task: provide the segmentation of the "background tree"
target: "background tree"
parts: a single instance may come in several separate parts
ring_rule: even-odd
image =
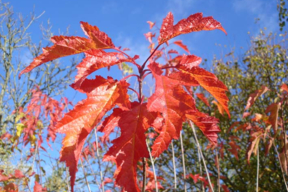
[[[50,45],[50,38],[52,34],[50,30],[51,28],[50,23],[45,28],[42,24],[38,32],[43,34],[40,43],[35,44],[29,33],[29,28],[41,15],[37,16],[32,13],[30,18],[26,18],[19,14],[15,14],[12,7],[7,3],[0,2],[0,8],[1,12],[0,17],[0,92],[0,133],[1,137],[0,144],[0,170],[4,171],[3,173],[8,174],[13,173],[15,169],[19,169],[23,172],[31,174],[34,170],[38,174],[44,177],[45,173],[45,166],[56,166],[56,161],[49,165],[48,161],[42,157],[43,150],[48,146],[46,142],[43,149],[36,151],[32,154],[32,158],[26,159],[28,151],[32,148],[32,138],[35,144],[41,139],[46,138],[47,130],[40,133],[40,129],[35,132],[34,136],[29,138],[31,142],[24,144],[24,133],[18,120],[24,116],[20,114],[21,109],[26,108],[32,97],[32,91],[37,84],[40,91],[48,96],[61,96],[62,92],[67,86],[71,79],[71,75],[74,69],[76,62],[75,60],[71,60],[68,65],[61,64],[56,60],[51,62],[47,65],[37,69],[34,73],[25,75],[18,79],[19,72],[35,57],[41,52],[41,47]],[[41,118],[42,127],[47,127],[49,124],[49,119]],[[37,163],[39,165],[39,169],[35,168]]]
[[[279,14],[278,16],[279,20],[279,25],[281,32],[285,26],[285,25],[288,20],[288,12],[287,5],[288,1],[286,0],[287,1],[283,0],[279,0],[279,4],[278,2],[277,7]]]
[[[219,134],[219,143],[218,148],[204,150],[204,155],[215,190],[217,190],[217,180],[221,180],[219,183],[226,185],[219,187],[223,190],[227,187],[232,191],[255,191],[257,174],[257,156],[252,154],[249,165],[247,161],[247,152],[251,143],[252,136],[247,123],[251,122],[251,119],[242,117],[250,94],[259,89],[264,85],[271,89],[263,96],[257,99],[250,109],[251,114],[269,114],[264,112],[268,106],[273,103],[280,92],[280,88],[283,83],[287,83],[287,77],[286,72],[288,67],[287,48],[287,38],[286,33],[278,34],[265,34],[265,30],[261,30],[259,36],[251,37],[250,48],[239,56],[235,56],[236,48],[226,54],[224,58],[213,60],[213,67],[214,72],[218,77],[230,90],[228,96],[230,101],[229,110],[231,114],[231,119],[225,114],[222,115],[223,109],[213,102],[212,98],[202,90],[197,90],[196,93],[204,93],[211,106],[209,107],[199,99],[199,107],[205,112],[215,116],[219,119],[221,131]],[[259,143],[259,176],[258,181],[260,190],[277,191],[286,191],[286,187],[283,180],[281,168],[277,154],[273,146],[267,154],[267,147],[269,139],[266,139],[265,143],[262,139]],[[193,173],[186,181],[189,188],[203,190],[205,185],[208,187],[207,179],[203,165],[199,159],[199,152],[192,133],[191,128],[188,124],[183,126],[183,144],[185,147],[185,157],[186,173]],[[181,145],[180,141],[175,141],[173,146],[156,161],[156,168],[163,167],[158,170],[158,174],[167,179],[161,183],[166,188],[173,188],[172,184],[174,180],[172,173],[174,172],[173,163],[171,159],[175,159],[178,190],[184,190],[184,186],[182,162]],[[203,150],[207,147],[207,140],[199,130],[197,135]],[[280,139],[275,139],[275,143],[278,153],[282,153],[284,145]],[[287,111],[283,110],[283,118],[286,119]],[[283,121],[283,127],[287,127],[287,121]],[[219,163],[219,171],[217,164],[217,159]],[[205,177],[199,179],[199,175]],[[193,177],[198,183],[194,182]],[[287,173],[285,177],[287,182]]]

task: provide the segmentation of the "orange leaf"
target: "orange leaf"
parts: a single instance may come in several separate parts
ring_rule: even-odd
[[[242,149],[239,147],[239,144],[238,146],[234,140],[231,140],[229,143],[229,144],[231,148],[227,150],[229,151],[234,155],[237,160],[239,159],[238,156],[238,150]]]
[[[172,42],[177,45],[187,52],[188,53],[190,54],[188,47],[182,43],[182,40],[179,40]]]
[[[104,140],[108,140],[109,138],[110,133],[113,132],[114,128],[118,126],[119,118],[120,120],[120,115],[123,111],[122,110],[118,108],[114,108],[113,113],[105,119],[103,123],[102,122],[100,126],[98,126],[97,130],[104,133],[103,137],[101,138]]]
[[[212,103],[214,103],[217,107],[219,112],[223,117],[224,113],[224,109],[223,108],[217,101],[213,100]]]
[[[4,171],[2,170],[0,170],[0,182],[9,180],[11,178],[2,174]]]
[[[149,26],[151,30],[155,24],[155,22],[148,21],[146,22],[150,25]]]
[[[111,40],[105,33],[100,31],[96,26],[91,26],[87,23],[81,21],[81,26],[84,31],[86,35],[90,37],[90,39],[85,38],[81,37],[77,37],[71,36],[72,37],[62,36],[54,36],[50,39],[54,44],[53,46],[44,48],[43,53],[34,59],[30,65],[20,72],[19,77],[23,74],[29,72],[36,67],[46,62],[48,62],[61,57],[72,55],[88,51],[88,50],[99,49],[112,48],[114,46]]]
[[[152,156],[158,157],[163,151],[167,149],[172,139],[178,139],[182,128],[182,123],[185,118],[185,111],[192,109],[196,109],[195,106],[195,102],[191,95],[187,94],[183,88],[179,84],[179,82],[162,75],[162,71],[160,67],[157,63],[151,63],[148,67],[151,71],[156,81],[155,93],[148,99],[148,110],[162,113],[165,123],[162,128],[159,135],[154,142],[152,149]]]
[[[269,90],[267,87],[263,86],[262,85],[261,89],[255,91],[254,93],[250,94],[246,105],[245,110],[248,110],[254,103],[257,98],[265,93]]]
[[[207,99],[203,93],[196,93],[196,96],[204,103],[208,106],[210,106],[210,105]]]
[[[246,154],[247,152],[247,161],[249,165],[250,163],[250,158],[253,152],[256,156],[258,147],[260,140],[260,139],[262,135],[262,131],[261,130],[253,133],[252,134],[252,138],[251,136],[249,143],[250,141]]]
[[[85,80],[82,85],[85,87],[80,87],[83,91],[87,93],[88,98],[78,103],[73,110],[69,111],[56,125],[55,130],[60,133],[65,133],[66,135],[62,143],[63,145],[60,153],[61,153],[60,161],[64,161],[69,168],[69,172],[71,177],[71,188],[73,192],[73,187],[75,180],[75,175],[77,171],[77,165],[83,145],[85,140],[96,124],[98,124],[105,114],[107,112],[113,108],[117,104],[125,109],[131,108],[127,104],[126,98],[128,97],[127,92],[127,83],[121,82],[112,81],[112,79],[104,81],[106,80],[98,75],[96,79],[90,80]],[[123,91],[126,90],[126,93]]]
[[[182,56],[177,56],[175,59],[175,61],[179,61],[178,65],[181,66],[183,66],[189,69],[190,69],[195,66],[199,66],[201,64],[202,60],[203,59],[199,57],[194,55],[187,55],[183,54]]]
[[[173,15],[170,11],[167,16],[163,20],[163,22],[160,30],[160,34],[158,38],[158,42],[159,44],[163,44],[164,43],[170,39],[179,35],[188,33],[196,31],[209,30],[219,29],[225,33],[226,35],[226,32],[219,22],[213,19],[213,17],[203,17],[202,13],[198,13],[191,15],[186,19],[183,19],[179,21],[176,25],[173,25],[174,21],[174,19]]]
[[[100,31],[98,27],[96,26],[92,26],[86,22],[81,21],[81,27],[87,37],[88,36],[97,46],[97,48],[108,49],[106,48],[111,48],[115,47],[112,41],[108,36],[106,33]]]
[[[173,71],[173,72],[169,74],[168,78],[169,78],[173,80],[178,81],[179,84],[187,86],[198,86],[199,84],[197,80],[195,78],[188,74],[181,71]]]
[[[74,89],[75,88],[79,87],[85,78],[92,73],[97,70],[105,67],[109,67],[123,62],[130,62],[130,60],[125,58],[121,53],[111,52],[106,52],[102,50],[96,49],[93,50],[85,52],[85,58],[75,67],[79,70],[75,78],[75,82],[71,85]]]
[[[182,72],[187,74],[191,76],[194,79],[206,90],[219,102],[224,109],[230,118],[230,115],[228,107],[228,102],[229,100],[225,92],[228,90],[226,86],[213,74],[199,67],[193,67],[190,69],[180,65],[181,66],[178,66]]]
[[[286,91],[284,92],[288,93],[288,86],[286,84],[282,84],[280,88],[281,91]]]
[[[258,113],[255,113],[255,117],[252,119],[250,120],[255,121],[256,121],[256,122],[262,119],[263,117],[263,115]]]
[[[42,188],[42,186],[36,181],[35,180],[34,190],[33,188],[34,192],[46,192],[47,191],[46,188]]]
[[[217,124],[218,123],[218,119],[214,117],[209,116],[204,113],[201,112],[197,110],[186,114],[186,117],[192,121],[203,133],[209,140],[213,145],[216,145],[217,143],[217,137],[218,139],[217,133],[221,132]]]
[[[279,103],[274,103],[268,106],[266,110],[265,109],[265,113],[270,113],[269,118],[269,122],[272,126],[275,132],[277,131],[278,125],[278,113],[281,105],[280,101]]]

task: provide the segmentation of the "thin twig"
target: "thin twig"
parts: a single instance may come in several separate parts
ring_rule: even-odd
[[[197,146],[198,150],[197,148],[198,156],[199,170],[200,168],[199,172],[200,170],[200,175],[203,175],[202,166],[201,160],[202,158],[201,157],[200,150]],[[202,192],[205,192],[204,186],[202,181],[201,183],[201,186]]]
[[[146,163],[145,158],[142,158],[143,168],[143,172],[142,173],[143,179],[142,192],[145,192],[146,180]]]
[[[156,192],[158,192],[158,187],[157,178],[154,162],[154,160],[152,156],[150,148],[148,144],[148,142],[146,142],[147,148],[149,153],[150,159],[152,166],[153,173],[155,184],[155,186]]]
[[[206,164],[202,151],[200,145],[198,141],[197,135],[194,127],[194,125],[189,119],[189,125],[190,125],[194,135],[197,146],[198,146],[199,152],[201,156],[202,160],[207,176],[207,178],[209,183],[210,189],[213,191],[211,192],[215,192],[214,191],[210,178],[208,170]]]
[[[68,191],[70,191],[70,187],[69,178],[69,173],[68,175],[69,171],[68,167],[66,167],[66,179],[67,187]]]
[[[97,131],[95,127],[94,132],[96,144],[96,152],[98,165],[99,167],[100,177],[102,189],[103,192],[105,191],[104,188],[103,181],[104,183],[103,176],[101,168],[100,157],[98,146],[98,140]]]
[[[256,183],[256,192],[260,191],[259,190],[259,146],[257,149],[257,168]]]
[[[280,156],[276,147],[274,143],[274,140],[273,143],[274,149],[277,155],[280,165],[282,175],[284,183],[285,183],[285,185],[287,192],[288,192],[288,190],[287,181],[286,181],[284,172],[280,158]]]
[[[88,191],[91,192],[90,186],[88,181],[86,173],[82,162],[82,159],[80,158],[81,165],[83,172],[86,184],[88,188]]]
[[[221,192],[220,185],[220,164],[218,154],[218,150],[216,150],[216,154],[217,168],[217,176],[218,174],[217,180],[218,192]]]
[[[160,46],[162,44],[158,44],[157,46],[150,55],[145,61],[142,66],[140,70],[142,70],[143,71],[148,60],[153,56],[156,51]]]
[[[174,148],[173,144],[173,140],[171,141],[172,153],[172,159],[173,165],[174,179],[174,189],[177,189],[177,179],[176,170],[175,159]]]
[[[187,192],[186,179],[186,173],[185,160],[184,149],[183,144],[182,133],[180,133],[180,140],[181,148],[182,158],[183,172],[184,176],[183,174],[184,184],[184,191]]]
[[[95,180],[95,182],[101,192],[105,192],[101,189],[101,185],[104,189],[103,185],[105,185],[103,183],[99,184],[97,180],[97,177],[95,173],[91,164],[90,163],[89,156],[87,156],[87,162],[91,172]]]

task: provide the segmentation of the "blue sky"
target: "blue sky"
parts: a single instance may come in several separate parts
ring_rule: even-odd
[[[29,16],[33,9],[37,16],[46,11],[32,26],[29,31],[32,36],[32,41],[38,42],[41,35],[40,24],[46,24],[49,19],[52,26],[52,31],[54,35],[59,35],[64,33],[69,26],[69,35],[85,36],[80,27],[80,21],[85,21],[93,25],[98,26],[100,30],[106,32],[113,41],[115,45],[130,48],[129,54],[132,56],[136,54],[140,55],[139,63],[143,62],[149,55],[148,47],[150,45],[143,35],[149,31],[148,21],[156,22],[156,26],[160,27],[163,19],[170,10],[174,15],[175,23],[184,18],[186,18],[190,15],[198,12],[202,12],[204,16],[212,16],[221,23],[228,33],[227,37],[221,30],[198,32],[180,36],[175,39],[181,39],[188,47],[191,53],[204,58],[208,59],[208,66],[214,56],[219,58],[226,53],[230,52],[232,48],[236,47],[236,54],[242,54],[249,44],[250,38],[248,34],[255,35],[259,32],[260,28],[267,27],[267,31],[278,32],[278,25],[277,0],[271,0],[212,0],[201,1],[197,0],[159,0],[155,1],[149,0],[137,1],[127,0],[123,1],[109,0],[104,1],[86,0],[51,0],[47,1],[31,0],[21,1],[17,0],[10,1],[15,13],[21,13],[25,16]],[[116,74],[113,70],[108,73],[102,70],[100,74],[104,73],[119,78],[121,73]],[[256,17],[260,19],[256,24],[255,22]],[[241,47],[245,49],[238,49]]]
[[[51,0],[47,1],[31,0],[20,1],[18,0],[10,0],[11,4],[14,8],[14,12],[20,12],[25,16],[29,15],[31,11],[35,10],[36,16],[45,11],[44,15],[31,27],[30,31],[35,42],[40,34],[39,25],[46,22],[49,19],[52,25],[52,30],[55,35],[59,35],[59,32],[64,32],[68,26],[71,35],[75,35],[84,36],[79,24],[80,21],[86,21],[93,25],[97,26],[111,37],[115,45],[131,48],[131,54],[138,53],[143,60],[148,54],[147,46],[149,45],[143,34],[149,31],[147,21],[153,21],[160,27],[163,19],[170,10],[175,16],[175,22],[187,17],[191,14],[198,12],[202,12],[206,16],[213,16],[216,20],[220,21],[228,33],[227,37],[221,31],[200,32],[181,36],[176,39],[182,39],[188,46],[192,54],[206,58],[210,58],[215,54],[219,54],[220,50],[215,44],[227,45],[229,47],[246,47],[249,41],[248,31],[256,35],[260,27],[266,27],[270,30],[274,31],[278,31],[278,17],[276,8],[277,0],[233,0],[229,1],[225,0],[208,0],[204,1],[194,0],[156,0],[158,1],[146,0],[142,1],[136,0],[115,1],[115,0],[98,1],[92,0]],[[260,18],[259,22],[255,25],[255,18]]]

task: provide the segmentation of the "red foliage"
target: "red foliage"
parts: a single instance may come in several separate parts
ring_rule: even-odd
[[[96,26],[92,26],[85,22],[81,22],[81,27],[88,38],[58,36],[52,37],[53,46],[44,49],[42,54],[34,59],[32,63],[19,74],[23,74],[44,63],[61,57],[84,52],[85,56],[81,63],[77,65],[78,73],[72,88],[86,94],[87,98],[81,101],[56,124],[54,131],[66,134],[63,143],[60,160],[66,162],[71,176],[71,190],[73,191],[78,162],[86,139],[90,132],[97,126],[99,131],[105,132],[102,141],[109,140],[109,136],[116,126],[121,129],[121,135],[113,141],[113,145],[104,156],[104,160],[115,162],[117,167],[114,176],[118,185],[128,192],[140,192],[137,180],[137,163],[141,160],[149,157],[146,141],[146,133],[149,127],[153,128],[158,135],[152,147],[152,155],[158,157],[168,146],[172,139],[178,139],[184,121],[192,120],[201,130],[214,146],[217,142],[217,134],[220,130],[217,125],[218,121],[215,117],[211,117],[197,110],[190,86],[200,86],[212,94],[229,116],[228,99],[225,93],[228,89],[216,76],[198,66],[202,62],[201,58],[194,55],[178,55],[174,58],[166,58],[168,64],[162,65],[155,61],[164,55],[164,48],[158,50],[161,44],[176,36],[196,31],[220,29],[225,32],[221,24],[211,17],[204,17],[199,13],[190,16],[173,25],[173,16],[170,12],[163,21],[158,39],[158,45],[155,49],[151,39],[156,35],[149,33],[145,34],[150,42],[151,54],[141,66],[136,62],[137,56],[131,57],[115,46],[110,38]],[[101,68],[108,67],[122,62],[129,62],[137,67],[139,75],[133,74],[125,77],[119,81],[115,80],[111,77],[105,78],[98,76],[92,80],[86,79],[88,75]],[[151,73],[156,81],[155,91],[151,97],[145,98],[142,89],[143,79]],[[139,92],[128,86],[126,79],[131,76],[136,76],[139,84]],[[128,88],[138,94],[138,101],[129,101]],[[188,49],[180,40],[175,43],[189,53]],[[103,116],[113,109],[113,113],[102,122]],[[153,190],[153,180],[149,181],[149,190]],[[118,52],[105,52],[104,49],[111,49]],[[154,23],[148,22],[152,28]],[[169,52],[178,54],[173,50]],[[83,154],[89,154],[88,150]]]

